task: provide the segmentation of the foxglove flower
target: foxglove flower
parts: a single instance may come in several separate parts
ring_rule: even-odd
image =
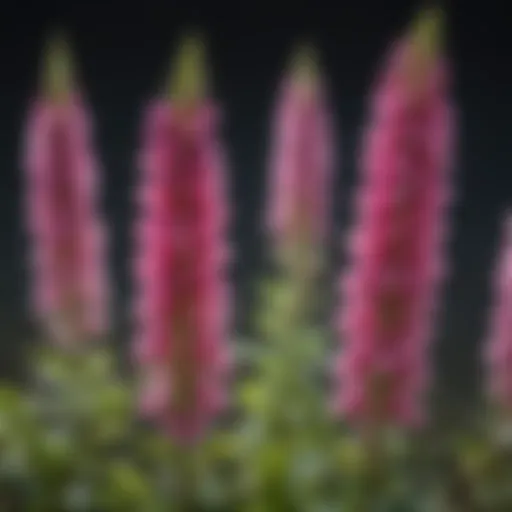
[[[503,245],[502,250],[495,274],[495,288],[494,307],[488,342],[485,347],[485,357],[488,389],[488,393],[491,403],[503,412],[508,413],[512,412],[512,337],[510,327],[512,319],[512,216],[509,212],[504,222]]]
[[[29,112],[23,164],[26,171],[26,193],[28,229],[31,243],[34,310],[38,319],[44,324],[48,334],[60,343],[68,344],[104,334],[108,326],[108,303],[106,273],[106,254],[104,224],[98,209],[98,170],[91,135],[91,121],[89,112],[72,77],[70,56],[66,44],[59,36],[49,44],[44,69],[44,82]]]
[[[343,350],[336,369],[338,390],[335,403],[350,421],[358,423],[386,423],[413,425],[423,420],[423,402],[428,376],[427,351],[437,294],[443,271],[443,242],[446,230],[444,212],[449,198],[450,188],[452,108],[450,104],[445,64],[435,46],[439,21],[437,13],[429,11],[421,16],[416,27],[393,47],[377,85],[371,104],[369,125],[364,142],[362,163],[363,181],[357,201],[356,226],[350,239],[348,271],[341,280],[343,302],[338,321]]]
[[[325,85],[317,67],[316,57],[311,48],[302,46],[294,53],[291,67],[285,75],[278,93],[271,135],[271,152],[269,160],[269,186],[264,220],[268,235],[276,272],[264,281],[257,311],[259,338],[255,344],[254,365],[249,377],[242,387],[240,395],[245,412],[241,433],[259,432],[258,436],[248,435],[240,449],[242,486],[249,484],[248,503],[260,510],[304,508],[305,499],[315,501],[313,488],[320,489],[330,476],[320,471],[314,475],[300,470],[304,435],[308,435],[308,451],[319,455],[317,467],[326,468],[323,450],[332,423],[325,407],[322,379],[325,350],[323,329],[318,325],[320,272],[330,224],[333,160],[331,114],[328,110]],[[268,458],[278,461],[269,480]]]
[[[172,97],[156,100],[148,109],[144,129],[141,154],[142,175],[139,189],[141,209],[137,227],[137,253],[135,263],[137,294],[135,313],[137,334],[135,351],[143,379],[141,394],[141,412],[154,419],[180,441],[194,440],[202,434],[225,400],[224,385],[227,363],[228,305],[226,228],[227,224],[227,200],[224,187],[224,164],[218,135],[219,115],[217,108],[204,94],[202,45],[192,39],[185,41],[178,58]]]
[[[325,86],[316,68],[316,59],[313,51],[305,46],[298,51],[292,64],[292,69],[285,77],[278,97],[272,141],[273,142],[270,166],[271,176],[266,224],[273,241],[278,245],[304,239],[317,244],[324,241],[329,229],[330,197],[333,166],[332,135],[331,121],[327,103]]]

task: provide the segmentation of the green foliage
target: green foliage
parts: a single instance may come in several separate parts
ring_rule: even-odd
[[[473,502],[482,510],[512,510],[512,490],[511,486],[512,478],[512,425],[509,418],[504,418],[489,416],[482,429],[471,432],[458,439],[454,446],[458,472],[460,476],[466,483],[467,488],[471,490],[470,494]]]
[[[166,434],[139,422],[136,407],[136,392],[129,380],[121,378],[113,351],[106,347],[92,347],[80,352],[69,352],[43,345],[30,356],[30,380],[24,389],[5,384],[0,387],[0,510],[7,512],[27,511],[31,512],[88,511],[157,512],[183,509],[179,503],[183,493],[180,486],[184,477],[193,481],[186,500],[194,499],[193,509],[208,511],[227,510],[232,499],[229,484],[230,463],[233,457],[231,441],[220,433],[209,437],[191,451],[176,446]]]
[[[250,341],[242,354],[249,374],[236,386],[238,410],[234,421],[212,431],[202,442],[191,448],[177,446],[163,433],[138,421],[134,388],[117,370],[115,354],[106,347],[92,347],[81,353],[71,353],[44,346],[31,355],[30,380],[23,389],[6,383],[0,386],[0,510],[7,512],[86,512],[160,512],[190,510],[209,512],[337,511],[436,512],[512,510],[512,449],[509,419],[488,417],[484,429],[468,425],[458,434],[431,431],[407,436],[397,431],[381,431],[379,443],[371,445],[361,433],[349,433],[332,418],[326,406],[326,391],[321,379],[328,350],[326,332],[292,315],[292,297],[281,289],[287,283],[279,281],[266,288],[267,306],[275,312],[267,316],[266,335],[259,344]]]
[[[339,472],[332,448],[336,437],[335,424],[328,412],[325,391],[322,381],[328,346],[326,332],[312,321],[311,307],[315,292],[314,286],[310,290],[311,295],[308,299],[304,294],[310,281],[306,274],[283,272],[278,276],[262,284],[259,313],[256,318],[259,339],[253,343],[252,363],[249,367],[249,375],[237,388],[242,420],[234,435],[240,464],[239,487],[244,510],[323,510],[335,499],[338,489],[336,476]]]
[[[133,394],[128,386],[119,378],[112,353],[106,349],[92,349],[84,353],[69,353],[45,347],[33,355],[31,381],[24,393],[5,386],[0,392],[1,444],[0,460],[3,497],[25,510],[43,511],[74,510],[142,510],[151,498],[150,485],[145,475],[136,464]]]

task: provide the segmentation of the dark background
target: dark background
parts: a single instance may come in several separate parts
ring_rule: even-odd
[[[231,164],[232,194],[237,213],[232,233],[237,245],[238,260],[235,275],[239,299],[237,303],[240,321],[248,314],[243,311],[260,262],[262,240],[258,225],[263,196],[266,138],[275,86],[292,44],[299,38],[309,38],[318,45],[333,94],[333,108],[341,130],[338,145],[343,160],[337,171],[335,236],[338,241],[350,220],[348,208],[355,177],[355,158],[363,119],[365,96],[385,47],[411,17],[417,4],[411,2],[319,1],[298,3],[204,2],[145,1],[141,2],[75,1],[61,2],[12,2],[1,4],[0,26],[0,375],[14,377],[22,364],[21,349],[34,335],[26,310],[27,275],[24,261],[26,244],[21,217],[22,176],[19,164],[20,137],[26,105],[35,89],[41,45],[48,30],[57,25],[68,30],[96,121],[98,150],[104,166],[106,183],[105,207],[112,229],[113,244],[112,267],[117,284],[119,340],[126,339],[126,301],[129,291],[127,272],[131,187],[135,174],[134,161],[140,113],[144,104],[160,86],[168,68],[173,45],[183,28],[197,26],[208,34],[215,75],[215,93],[226,111],[224,131]],[[512,115],[508,17],[498,2],[459,2],[448,3],[448,52],[453,63],[455,96],[460,112],[460,143],[457,176],[458,201],[453,215],[454,233],[450,250],[453,271],[446,290],[445,308],[436,345],[438,382],[442,397],[470,402],[478,387],[478,349],[484,338],[489,294],[489,277],[495,255],[500,217],[512,195],[512,136],[510,130]]]

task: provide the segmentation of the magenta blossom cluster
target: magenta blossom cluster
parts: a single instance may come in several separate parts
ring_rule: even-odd
[[[488,393],[492,404],[504,411],[512,412],[512,332],[511,327],[512,323],[512,214],[508,213],[504,222],[503,245],[495,275],[494,285],[495,291],[494,304],[488,341],[485,347],[485,355],[488,389]]]
[[[104,223],[97,209],[97,165],[91,139],[91,123],[86,107],[78,94],[73,94],[61,101],[42,95],[37,98],[29,113],[24,166],[26,170],[28,222],[32,245],[32,260],[34,291],[33,295],[35,312],[56,340],[63,343],[74,343],[78,340],[106,333],[108,325],[108,306]]]
[[[224,403],[224,382],[227,366],[228,305],[226,225],[227,215],[224,181],[224,165],[217,134],[219,113],[210,103],[203,101],[187,110],[178,104],[163,100],[150,107],[144,129],[141,165],[143,172],[139,190],[142,209],[137,228],[138,253],[136,259],[137,293],[136,312],[137,326],[136,355],[143,374],[141,407],[144,413],[155,420],[176,437],[184,441],[197,438]]]
[[[341,281],[343,304],[338,320],[343,352],[336,367],[338,388],[336,406],[353,422],[387,422],[413,426],[424,419],[423,401],[429,372],[427,351],[439,285],[444,271],[443,246],[446,230],[444,212],[450,196],[452,110],[448,96],[448,83],[445,65],[437,54],[422,53],[413,38],[405,38],[394,46],[378,81],[371,105],[369,126],[364,141],[362,164],[362,185],[357,199],[356,226],[349,240],[350,264]]]
[[[326,97],[325,87],[316,71],[312,68],[315,62],[307,62],[312,58],[306,55],[301,63],[286,76],[282,84],[278,100],[273,130],[269,198],[266,224],[269,232],[275,240],[289,240],[294,237],[306,235],[322,242],[328,234],[329,229],[331,180],[333,172],[332,127]]]

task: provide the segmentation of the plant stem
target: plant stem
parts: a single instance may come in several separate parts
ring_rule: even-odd
[[[196,498],[195,494],[196,488],[195,450],[192,446],[184,445],[179,448],[178,454],[177,483],[177,503],[179,512],[192,512],[196,510]]]
[[[380,501],[383,495],[385,485],[386,465],[386,457],[383,440],[383,431],[377,423],[370,422],[363,429],[361,435],[361,442],[363,443],[365,458],[365,466],[358,487],[359,489],[353,506],[354,512],[368,512],[374,510],[380,505]]]

